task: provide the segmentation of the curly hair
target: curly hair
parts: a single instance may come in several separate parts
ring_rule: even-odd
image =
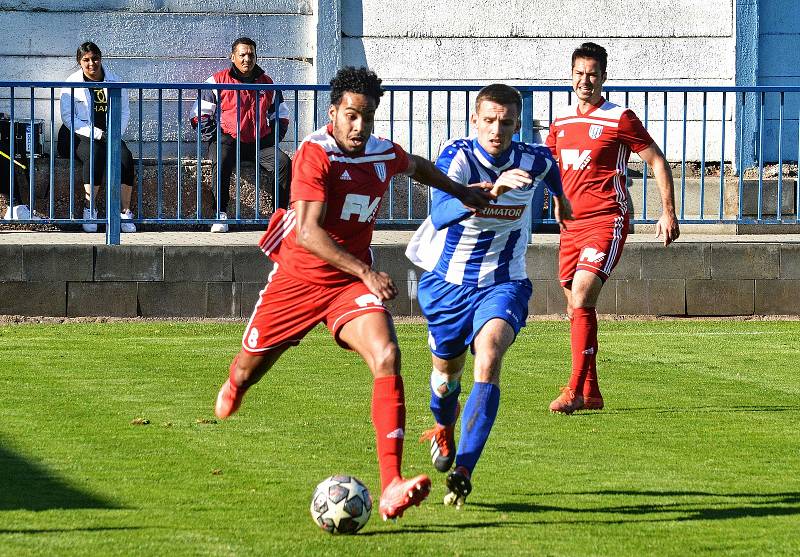
[[[375,100],[377,106],[384,91],[381,87],[382,80],[378,77],[376,73],[364,67],[356,68],[352,66],[348,66],[340,69],[335,76],[330,82],[331,90],[331,104],[337,106],[340,104],[345,92],[357,93],[365,95]]]
[[[576,59],[583,58],[594,59],[599,65],[602,73],[606,73],[607,61],[607,51],[601,46],[592,42],[585,42],[575,49],[572,55],[572,67],[574,67]]]

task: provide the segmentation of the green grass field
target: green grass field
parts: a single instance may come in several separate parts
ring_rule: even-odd
[[[371,378],[359,358],[336,347],[325,330],[317,329],[249,393],[239,414],[224,423],[213,420],[213,401],[241,338],[243,324],[110,323],[2,326],[0,334],[0,555],[635,555],[797,555],[800,551],[800,378],[800,322],[760,321],[622,321],[601,323],[599,366],[607,410],[566,416],[548,414],[546,407],[568,375],[568,334],[565,322],[533,322],[525,329],[505,360],[499,418],[474,477],[475,489],[461,512],[442,505],[443,477],[437,474],[430,500],[395,524],[382,522],[376,513],[360,535],[336,538],[317,529],[307,510],[315,483],[336,471],[357,475],[378,495],[378,475],[369,413]],[[408,411],[405,472],[434,474],[427,449],[415,439],[430,424],[427,383],[430,366],[423,325],[399,324]]]

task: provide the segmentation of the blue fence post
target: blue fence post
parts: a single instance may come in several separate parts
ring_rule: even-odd
[[[121,177],[121,107],[122,97],[120,88],[108,86],[108,102],[109,108],[107,124],[107,145],[108,151],[107,155],[106,182],[107,189],[106,202],[106,244],[111,245],[120,245],[120,199]]]
[[[522,101],[521,127],[520,132],[520,140],[523,142],[534,142],[534,129],[533,106],[533,91],[521,91]]]

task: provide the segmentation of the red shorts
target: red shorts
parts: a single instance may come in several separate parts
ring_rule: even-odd
[[[562,286],[565,286],[573,280],[574,275],[577,270],[586,270],[596,275],[604,282],[610,275],[619,260],[627,237],[629,225],[629,218],[627,214],[603,219],[594,219],[588,222],[567,222],[567,231],[562,231],[560,236],[559,259],[559,278]]]
[[[389,312],[380,300],[366,288],[363,282],[357,280],[342,286],[321,286],[300,281],[275,270],[271,275],[265,288],[259,293],[259,297],[242,339],[242,347],[248,353],[259,354],[282,345],[297,345],[317,324],[324,322],[338,343],[345,348],[350,348],[338,339],[338,333],[347,322],[368,312]]]

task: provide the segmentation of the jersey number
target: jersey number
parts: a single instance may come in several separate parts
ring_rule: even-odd
[[[371,200],[369,196],[349,193],[346,197],[343,204],[341,215],[341,220],[349,221],[354,214],[358,216],[358,222],[366,222],[372,220],[382,197]]]

